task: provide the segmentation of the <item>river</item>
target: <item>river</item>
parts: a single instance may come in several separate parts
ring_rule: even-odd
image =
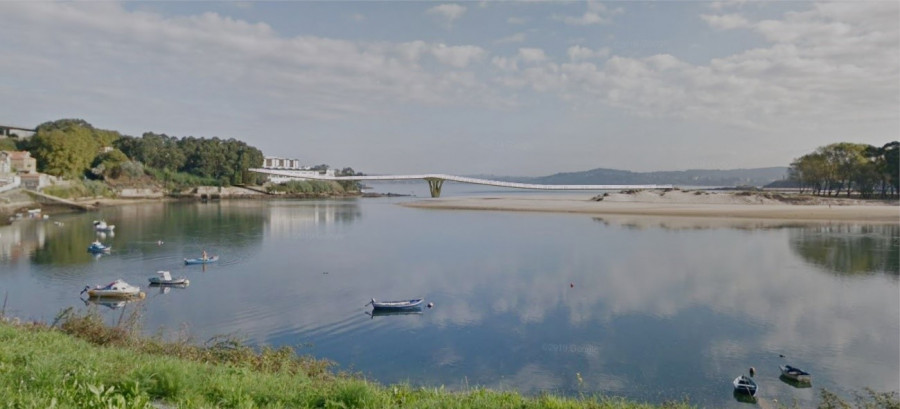
[[[732,396],[731,380],[754,366],[761,397],[808,408],[818,400],[818,389],[823,387],[846,396],[867,386],[880,391],[897,390],[900,379],[900,225],[828,224],[712,228],[701,223],[653,224],[619,223],[584,215],[413,209],[397,205],[410,197],[337,200],[301,200],[153,203],[105,208],[97,213],[58,215],[45,220],[23,220],[0,228],[0,290],[6,314],[49,323],[64,307],[97,308],[111,324],[130,311],[140,312],[145,332],[172,339],[188,336],[200,343],[216,335],[236,335],[252,345],[293,346],[298,352],[336,361],[339,370],[355,371],[372,380],[461,389],[483,386],[532,394],[548,392],[572,396],[598,393],[657,403],[685,399],[705,407],[745,407]],[[85,302],[78,295],[85,285],[104,284],[118,278],[146,288],[147,299],[122,305]],[[364,305],[372,298],[387,300],[418,297],[435,304],[417,314],[372,316]],[[145,286],[158,269],[191,279],[190,287],[164,290]],[[787,363],[813,373],[812,388],[780,380],[778,366]],[[423,183],[375,186],[399,193],[427,196],[427,187]],[[206,266],[184,266],[183,258],[198,257],[203,250],[221,256],[220,262]],[[85,251],[96,237],[113,246],[111,254],[95,257]],[[491,190],[447,184],[443,195],[495,193]],[[117,226],[114,235],[97,236],[90,222],[99,218]]]

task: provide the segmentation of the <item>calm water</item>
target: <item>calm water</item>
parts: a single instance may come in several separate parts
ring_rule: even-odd
[[[379,381],[459,388],[478,385],[536,393],[543,391],[573,395],[596,392],[653,402],[684,398],[706,407],[745,407],[732,396],[731,379],[755,366],[762,396],[809,407],[821,386],[845,395],[865,387],[896,391],[900,382],[900,228],[896,225],[726,226],[700,221],[601,220],[582,215],[426,210],[396,206],[407,198],[333,201],[238,201],[134,205],[88,214],[62,215],[45,221],[27,220],[0,228],[0,289],[9,315],[50,322],[65,307],[88,308],[77,293],[86,285],[103,284],[118,278],[144,287],[156,270],[171,270],[174,276],[188,275],[192,285],[164,292],[150,287],[145,301],[126,305],[94,305],[113,323],[125,310],[142,309],[146,332],[189,333],[200,343],[214,335],[236,334],[253,344],[288,345]],[[363,305],[371,298],[400,299],[423,296],[436,306],[419,314],[371,317]],[[90,221],[101,218],[117,226],[115,235],[103,240],[113,246],[112,254],[96,258],[84,251],[95,236]],[[790,363],[813,373],[813,388],[797,388],[778,379],[778,364]],[[219,263],[207,266],[183,266],[182,258],[198,256],[202,250],[222,256]],[[393,191],[427,196],[423,184],[393,186]],[[450,184],[443,194],[472,191]]]

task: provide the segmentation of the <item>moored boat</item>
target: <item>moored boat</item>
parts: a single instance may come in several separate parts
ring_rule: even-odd
[[[148,279],[151,284],[162,285],[181,285],[185,286],[189,284],[189,280],[185,277],[172,278],[170,271],[159,270],[161,271],[157,271],[158,277],[149,277]]]
[[[205,264],[212,263],[218,261],[219,256],[215,255],[214,256],[203,258],[204,257],[198,258],[185,258],[183,262],[187,265],[198,264]]]
[[[734,390],[735,392],[745,394],[751,396],[755,396],[757,392],[758,388],[757,384],[750,378],[746,376],[742,375],[734,379],[733,384]]]
[[[101,253],[109,253],[111,250],[111,246],[104,245],[99,241],[94,241],[87,249],[88,252],[96,254]]]
[[[787,378],[799,382],[811,382],[811,374],[798,368],[787,365],[781,365],[780,368],[782,375]]]
[[[111,232],[115,229],[115,225],[111,225],[107,224],[104,220],[94,220],[93,223],[95,230],[99,232]]]
[[[367,305],[371,304],[374,310],[402,310],[417,309],[423,301],[422,298],[406,300],[392,301],[377,301],[373,298]]]
[[[131,298],[135,297],[142,298],[146,295],[140,291],[140,287],[133,286],[120,279],[118,279],[104,286],[94,286],[96,287],[85,286],[81,293],[87,292],[89,297],[120,298]]]

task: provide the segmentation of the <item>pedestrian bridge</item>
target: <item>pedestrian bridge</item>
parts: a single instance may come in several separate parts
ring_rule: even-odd
[[[334,176],[319,174],[314,174],[308,171],[299,171],[259,168],[251,168],[250,171],[269,175],[299,179],[337,181],[361,181],[384,180],[425,180],[429,185],[431,196],[436,198],[440,196],[442,185],[445,180],[463,183],[522,189],[574,191],[589,190],[615,190],[638,189],[663,189],[672,188],[672,185],[563,185],[533,184],[501,181],[440,174],[398,175],[356,176]]]

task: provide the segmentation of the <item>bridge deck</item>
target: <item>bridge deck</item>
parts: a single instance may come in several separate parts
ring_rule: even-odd
[[[447,180],[456,182],[513,188],[541,190],[611,190],[634,189],[661,189],[672,188],[672,185],[564,185],[534,184],[500,181],[441,174],[397,175],[363,176],[333,176],[300,174],[294,171],[256,168],[248,170],[255,172],[286,177],[317,180],[346,181],[389,180]]]

